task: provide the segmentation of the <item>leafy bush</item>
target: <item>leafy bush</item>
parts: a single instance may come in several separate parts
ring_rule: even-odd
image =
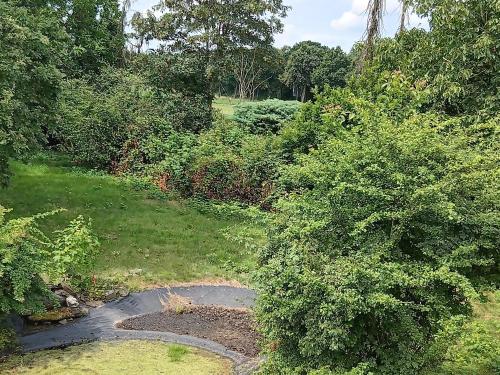
[[[207,112],[203,97],[197,96],[187,96],[180,92],[159,91],[140,75],[124,70],[110,68],[105,70],[92,82],[81,80],[70,80],[65,83],[58,103],[56,136],[62,144],[63,148],[71,154],[76,161],[89,166],[106,169],[118,169],[122,171],[135,171],[149,164],[148,155],[155,144],[161,143],[170,135],[183,137],[187,130],[201,127],[200,122],[205,121]],[[209,119],[203,126],[207,127],[210,123]]]
[[[45,301],[52,296],[43,278],[47,278],[53,281],[58,281],[62,278],[88,273],[92,267],[98,245],[98,241],[91,231],[91,222],[79,217],[72,221],[68,227],[60,231],[55,232],[55,237],[53,241],[39,229],[37,222],[42,219],[57,212],[52,212],[28,217],[6,220],[4,215],[10,211],[0,206],[0,313],[13,313],[24,314],[43,311]]]
[[[379,76],[368,91],[358,82],[352,82],[351,87],[343,89],[325,87],[324,91],[318,94],[313,102],[309,102],[302,105],[294,120],[289,122],[282,128],[276,141],[276,146],[286,160],[293,161],[302,154],[306,154],[315,149],[326,140],[337,135],[340,130],[358,127],[362,123],[377,123],[389,118],[396,121],[400,121],[414,114],[423,112],[428,100],[429,95],[427,89],[423,85],[416,87],[403,75],[399,73],[386,73]]]
[[[500,177],[497,122],[495,130],[471,137],[469,128],[464,129],[438,115],[414,113],[402,122],[392,111],[355,111],[346,117],[344,104],[333,101],[330,107],[323,101],[321,117],[334,130],[335,137],[326,138],[307,154],[297,156],[298,163],[285,169],[279,182],[286,193],[276,205],[277,214],[271,226],[269,246],[260,254],[258,315],[267,344],[269,359],[266,370],[274,374],[299,374],[321,369],[335,373],[370,371],[379,374],[416,374],[424,366],[425,356],[444,323],[452,317],[471,314],[471,301],[477,296],[479,288],[488,284],[488,277],[497,273],[500,244]]]
[[[233,117],[235,121],[241,124],[251,132],[255,134],[263,134],[276,133],[281,127],[283,123],[293,118],[299,107],[300,103],[292,101],[284,101],[276,99],[269,99],[269,100],[254,102],[242,102],[235,106],[235,111]]]
[[[188,172],[191,181],[192,191],[194,195],[220,200],[238,200],[248,203],[263,203],[272,191],[273,182],[276,177],[280,159],[278,154],[274,151],[272,137],[249,134],[246,130],[229,120],[219,117],[215,122],[213,128],[201,134],[198,140],[198,145],[193,151],[193,160]]]

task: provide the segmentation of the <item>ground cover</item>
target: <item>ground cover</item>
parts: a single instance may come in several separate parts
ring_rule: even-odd
[[[42,351],[21,356],[13,356],[0,365],[0,373],[5,374],[19,374],[54,375],[61,374],[70,375],[89,374],[89,373],[106,375],[131,374],[165,374],[188,375],[225,375],[230,374],[232,365],[230,361],[197,349],[184,346],[146,341],[125,341],[123,342],[102,342],[85,344],[62,349]]]
[[[13,209],[9,217],[27,216],[64,207],[66,211],[48,218],[41,223],[44,229],[52,230],[79,215],[92,218],[94,229],[102,243],[96,269],[97,275],[117,278],[132,287],[140,288],[148,284],[159,284],[206,279],[237,279],[244,282],[253,264],[253,256],[241,245],[227,239],[224,234],[240,224],[234,219],[203,213],[185,201],[152,196],[150,192],[135,189],[123,179],[103,174],[76,171],[59,158],[53,160],[35,161],[27,164],[12,162],[13,176],[8,188],[0,190],[0,204]]]

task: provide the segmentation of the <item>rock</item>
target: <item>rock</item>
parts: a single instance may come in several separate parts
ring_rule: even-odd
[[[57,289],[53,291],[55,292],[54,293],[59,296],[66,297],[70,296],[70,295],[66,290],[62,289]]]
[[[70,295],[71,296],[66,297],[66,305],[69,307],[78,307],[79,305],[79,304],[78,300],[74,297]]]
[[[137,269],[135,269],[129,270],[129,275],[132,276],[136,276],[142,274],[143,270],[139,268]]]
[[[123,289],[119,289],[118,294],[119,292],[120,297],[125,297],[129,295],[129,290],[125,289],[121,288]]]
[[[120,296],[119,291],[115,290],[108,290],[104,295],[104,301],[108,302],[109,301],[116,299]]]
[[[67,319],[63,319],[59,321],[59,324],[64,325],[68,323],[68,320]]]
[[[88,306],[94,308],[102,306],[104,303],[103,301],[95,300],[90,300],[92,301],[87,301],[86,304]]]
[[[61,308],[52,310],[44,313],[31,315],[27,317],[28,320],[35,323],[58,322],[63,320],[67,320],[76,318],[81,317],[88,314],[88,309],[81,307],[74,308],[66,307]]]

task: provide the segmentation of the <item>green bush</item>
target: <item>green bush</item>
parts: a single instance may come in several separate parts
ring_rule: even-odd
[[[297,156],[298,163],[285,168],[280,179],[281,188],[285,193],[276,205],[277,214],[271,226],[270,243],[260,254],[258,315],[269,356],[265,369],[272,374],[301,374],[321,369],[335,373],[370,371],[377,374],[415,374],[424,367],[429,347],[451,317],[471,314],[471,302],[497,271],[500,245],[500,177],[498,141],[498,122],[493,130],[471,136],[470,128],[464,128],[437,115],[412,113],[403,121],[391,111],[355,111],[345,116],[345,107],[334,100],[329,108],[325,101],[321,107],[332,109],[319,115],[334,131],[335,137],[326,138],[307,154]]]
[[[54,135],[60,141],[62,148],[70,154],[75,161],[88,166],[125,172],[141,170],[158,159],[156,147],[172,134],[171,148],[174,139],[179,140],[179,136],[189,144],[189,136],[184,137],[193,127],[200,128],[207,115],[206,104],[200,95],[186,96],[186,94],[172,91],[160,91],[149,83],[140,75],[125,70],[109,68],[104,70],[92,83],[85,80],[70,80],[65,83],[58,102],[57,115],[57,123]],[[203,126],[208,127],[210,120]]]
[[[193,195],[220,200],[237,200],[247,203],[264,203],[267,197],[271,194],[280,161],[279,155],[274,151],[272,137],[250,134],[240,126],[220,116],[215,122],[213,128],[200,134],[197,147],[193,151],[192,164],[188,171],[190,178]]]
[[[283,123],[293,118],[301,103],[293,101],[284,101],[276,99],[269,99],[269,100],[254,102],[242,102],[235,106],[235,111],[233,117],[234,120],[245,127],[251,132],[255,134],[265,134],[276,133],[281,127]]]
[[[10,211],[0,206],[0,314],[14,313],[23,314],[40,312],[44,310],[44,302],[52,297],[44,279],[57,282],[64,278],[88,274],[94,263],[98,241],[91,231],[91,222],[79,217],[72,221],[67,228],[54,233],[55,239],[48,238],[39,228],[37,222],[42,219],[57,212],[46,213],[28,217],[6,220],[5,215]]]

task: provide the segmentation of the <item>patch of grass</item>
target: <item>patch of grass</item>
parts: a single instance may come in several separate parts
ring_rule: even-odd
[[[33,353],[22,356],[13,356],[0,365],[0,373],[4,374],[63,375],[97,374],[104,375],[139,374],[211,375],[229,375],[231,371],[231,362],[206,352],[182,346],[148,341],[128,341],[124,342],[102,342],[79,345],[64,349],[50,350]]]
[[[230,97],[222,96],[220,97],[216,97],[213,102],[213,108],[220,110],[224,115],[228,117],[232,117],[234,113],[234,106],[242,102],[249,101]]]
[[[92,218],[94,229],[101,241],[101,249],[97,264],[97,276],[119,279],[133,289],[141,288],[146,285],[219,278],[234,279],[245,282],[249,270],[253,267],[254,261],[252,254],[238,244],[225,238],[224,231],[236,224],[234,218],[201,212],[184,201],[152,198],[148,192],[135,190],[126,180],[100,173],[72,169],[64,159],[59,164],[57,159],[32,162],[28,164],[13,161],[12,168],[14,175],[8,188],[0,190],[0,204],[14,210],[7,216],[11,218],[31,215],[60,208],[68,210],[41,222],[43,229],[50,231],[60,228],[79,214]],[[129,271],[140,268],[142,273],[130,276]]]
[[[168,354],[170,361],[174,362],[178,362],[189,353],[189,349],[187,347],[179,345],[170,345],[168,349]]]
[[[489,295],[489,301],[481,303],[476,303],[474,307],[474,319],[465,325],[461,330],[459,339],[455,342],[449,343],[446,349],[446,353],[444,362],[436,368],[430,371],[426,372],[426,375],[494,375],[500,373],[500,291],[497,291]]]

